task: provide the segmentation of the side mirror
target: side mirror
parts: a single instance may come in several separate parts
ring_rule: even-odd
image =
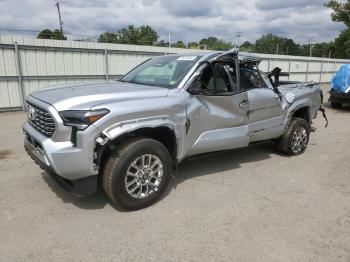
[[[202,87],[202,83],[201,82],[197,77],[190,85],[188,89],[188,92],[192,94],[193,95],[199,95],[203,93]]]

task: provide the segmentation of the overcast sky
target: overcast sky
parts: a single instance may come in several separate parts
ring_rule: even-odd
[[[233,42],[235,32],[242,31],[242,40],[254,41],[264,33],[273,33],[278,35],[292,38],[301,43],[306,43],[310,37],[314,37],[316,42],[328,41],[334,39],[344,27],[340,24],[332,22],[329,15],[331,11],[323,7],[323,3],[328,0],[128,0],[63,0],[61,8],[65,31],[94,36],[98,36],[102,31],[114,31],[129,24],[139,25],[146,24],[151,25],[159,34],[161,39],[167,39],[167,32],[171,31],[172,41],[182,40],[186,41],[199,41],[202,37],[215,36]],[[0,33],[10,34],[5,30],[13,29],[40,30],[46,28],[58,28],[58,18],[54,0],[0,0]]]

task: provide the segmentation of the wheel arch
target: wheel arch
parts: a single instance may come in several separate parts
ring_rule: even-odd
[[[165,146],[169,152],[173,161],[173,164],[176,165],[177,163],[178,141],[174,129],[166,125],[162,125],[158,126],[146,126],[140,127],[136,129],[129,130],[109,140],[103,133],[100,137],[104,137],[105,141],[108,141],[102,146],[96,146],[95,151],[97,158],[96,164],[99,168],[102,171],[105,161],[112,151],[117,150],[122,144],[127,143],[134,138],[141,137],[153,139],[159,142]]]
[[[312,121],[311,111],[311,107],[309,103],[306,101],[305,101],[302,100],[297,103],[294,103],[288,110],[285,121],[285,128],[289,128],[288,127],[293,117],[301,118],[305,120],[311,125]]]

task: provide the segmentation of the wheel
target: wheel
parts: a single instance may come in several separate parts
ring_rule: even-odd
[[[289,155],[299,155],[305,152],[309,141],[310,131],[310,127],[309,123],[305,120],[300,118],[292,118],[289,126],[282,138],[278,142],[277,147],[280,152],[285,153]]]
[[[172,160],[170,155],[165,146],[156,140],[145,138],[137,138],[120,145],[119,150],[112,152],[107,161],[102,174],[102,180],[103,188],[107,196],[115,203],[128,210],[135,210],[144,208],[153,204],[161,197],[168,184],[172,169]]]
[[[340,109],[342,107],[342,103],[331,101],[331,107],[335,109]]]

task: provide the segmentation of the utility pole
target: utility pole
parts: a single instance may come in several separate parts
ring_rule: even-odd
[[[277,42],[276,51],[276,55],[278,55],[279,49],[279,44]]]
[[[314,38],[315,37],[311,37],[310,39],[309,37],[309,44],[310,48],[309,46],[310,52],[310,57],[312,57],[312,49],[313,47],[312,42]]]
[[[60,3],[57,1],[55,6],[57,7],[59,19],[59,23],[61,35],[61,40],[63,40],[63,23],[61,17],[60,7]]]
[[[332,50],[329,51],[329,56],[328,56],[330,60],[331,56]]]
[[[238,52],[239,51],[240,43],[239,43],[241,35],[242,35],[242,32],[235,32],[234,35],[235,39],[234,44],[235,42],[235,48]]]
[[[169,53],[170,55],[171,41],[171,35],[169,31],[168,36],[168,41]]]

